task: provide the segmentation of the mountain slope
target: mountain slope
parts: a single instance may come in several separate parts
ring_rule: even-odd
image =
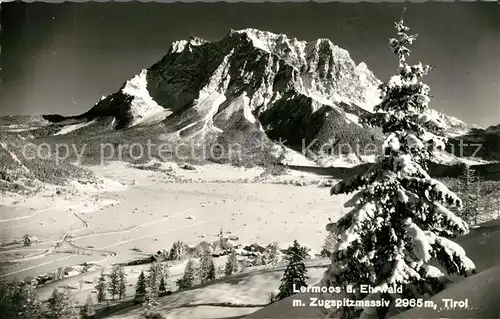
[[[95,179],[94,174],[90,171],[57,158],[48,155],[46,148],[38,147],[37,149],[35,144],[28,144],[27,141],[15,135],[7,133],[0,133],[0,189],[4,191],[30,193],[40,188],[45,184],[60,185],[66,185],[68,181],[75,180],[80,180],[91,181]]]
[[[380,82],[364,63],[355,63],[347,51],[335,45],[328,38],[308,42],[290,38],[285,35],[252,29],[230,30],[220,41],[210,42],[197,38],[174,42],[169,51],[161,60],[123,84],[118,91],[102,98],[88,112],[72,117],[50,117],[53,123],[32,134],[36,136],[57,135],[85,135],[124,129],[131,130],[154,126],[154,132],[164,132],[164,138],[200,141],[234,140],[234,136],[251,132],[276,141],[283,140],[285,145],[297,151],[304,151],[305,147],[310,153],[335,152],[333,154],[362,152],[367,145],[380,143],[382,137],[379,130],[363,128],[358,124],[359,116],[372,110],[379,100],[378,89]],[[468,131],[467,125],[458,119],[436,112],[454,137]]]
[[[59,135],[77,131],[104,117],[114,119],[114,130],[149,125],[161,125],[164,132],[171,137],[190,138],[203,138],[208,135],[223,135],[241,131],[258,131],[276,140],[286,140],[285,144],[297,151],[314,141],[310,151],[318,151],[321,145],[329,142],[354,144],[354,138],[344,132],[350,132],[364,139],[368,133],[356,123],[358,116],[373,107],[377,100],[377,87],[380,82],[363,63],[356,65],[347,52],[325,39],[307,42],[253,29],[232,30],[218,42],[207,42],[198,38],[173,43],[168,53],[157,63],[125,83],[119,91],[101,99],[88,112],[72,118],[77,123],[71,123],[75,129],[59,129]],[[378,131],[369,131],[367,142],[375,140]]]

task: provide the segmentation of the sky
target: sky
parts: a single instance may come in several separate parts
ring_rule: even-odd
[[[1,3],[1,72],[0,115],[31,114],[51,114],[74,115],[87,111],[103,96],[117,91],[124,82],[159,60],[166,54],[172,42],[194,35],[213,42],[219,39],[231,29],[256,28],[310,41],[319,38],[327,38],[350,53],[356,63],[365,62],[380,80],[386,80],[397,71],[397,61],[388,47],[388,38],[394,35],[394,21],[399,19],[405,6],[405,21],[419,37],[413,46],[410,61],[434,65],[436,69],[423,80],[431,87],[431,107],[459,118],[470,124],[477,124],[484,127],[500,123],[500,6],[494,2],[443,3],[437,2],[415,3],[226,3],[128,3],[108,2],[66,3],[59,4],[35,3]]]

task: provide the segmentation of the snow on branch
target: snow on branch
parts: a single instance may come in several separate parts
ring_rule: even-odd
[[[426,265],[428,264],[422,266],[423,271],[424,269],[425,277],[434,278],[441,278],[445,276],[445,274],[438,268],[431,265]]]
[[[407,264],[403,257],[401,256],[395,260],[392,270],[391,274],[383,283],[379,285],[374,288],[376,290],[386,291],[391,286],[395,284],[403,284],[411,282],[415,280],[422,279],[419,273]]]
[[[423,176],[426,178],[429,178],[427,172],[417,163],[413,161],[412,157],[408,154],[403,154],[405,155],[400,155],[394,158],[393,161],[394,170],[398,172],[398,176],[402,177]]]
[[[371,166],[369,170],[362,175],[356,175],[343,180],[339,182],[330,189],[330,195],[345,193],[350,193],[355,191],[365,186],[370,184],[379,178],[381,174],[381,165],[382,164],[378,163]]]
[[[438,203],[431,203],[433,212],[440,215],[452,230],[459,234],[467,234],[469,230],[468,224],[463,220],[445,207]]]
[[[423,113],[416,113],[411,115],[412,121],[413,121],[418,124],[423,125],[429,130],[435,131],[437,133],[443,133],[445,126],[444,122],[440,119],[436,113],[436,112],[432,113],[430,112],[427,112]]]
[[[431,253],[433,250],[432,245],[435,239],[430,232],[425,232],[421,229],[413,222],[409,222],[409,223],[406,227],[408,234],[411,238],[411,242],[413,247],[413,251],[415,255],[419,262],[428,262],[432,257]]]
[[[439,250],[437,254],[437,258],[440,263],[447,269],[449,274],[469,275],[475,272],[475,266],[472,260],[469,259],[466,255],[466,253],[462,247],[456,243],[446,238],[442,237],[436,236],[436,246]]]
[[[447,273],[465,275],[476,268],[460,246],[443,236],[453,237],[458,234],[465,234],[469,231],[468,224],[444,206],[461,208],[462,201],[442,183],[430,177],[426,170],[427,163],[436,148],[445,149],[446,138],[440,136],[446,127],[437,114],[429,111],[430,88],[419,80],[430,71],[431,67],[421,63],[410,65],[404,61],[410,53],[408,46],[415,41],[417,35],[408,35],[409,28],[400,20],[396,25],[398,39],[390,39],[390,48],[398,57],[399,66],[398,73],[380,86],[381,102],[374,108],[374,112],[361,116],[360,123],[366,126],[379,126],[387,137],[383,144],[383,152],[378,161],[364,175],[351,177],[340,182],[330,189],[331,195],[359,191],[344,206],[353,208],[349,213],[326,227],[339,239],[331,255],[332,266],[325,273],[324,282],[332,280],[340,284],[358,286],[362,284],[376,285],[383,290],[392,284],[402,284],[410,286],[406,292],[416,298],[423,290],[431,295],[438,292],[440,285],[434,285],[435,279],[443,276],[442,270],[428,264],[437,260]],[[344,307],[333,311],[333,317],[350,318],[359,318],[359,309]],[[381,318],[381,314],[390,309],[378,309],[376,315]],[[356,296],[360,300],[371,294]]]
[[[354,207],[360,204],[364,198],[366,194],[366,191],[361,191],[357,193],[354,196],[346,202],[344,203],[344,207],[347,208]]]
[[[352,242],[360,239],[360,233],[363,222],[370,219],[374,217],[375,212],[376,208],[375,204],[371,202],[367,202],[362,206],[355,208],[348,213],[339,220],[337,224],[338,229],[342,231],[343,229],[340,240],[336,244],[335,250],[344,250],[348,248]]]
[[[406,189],[404,191],[408,199],[408,204],[411,205],[412,215],[413,221],[421,227],[424,227],[424,231],[430,231],[449,236],[455,236],[461,234],[467,234],[469,230],[468,224],[463,220],[441,204],[433,202],[418,195]]]
[[[426,199],[432,202],[437,202],[444,203],[450,206],[455,207],[461,208],[462,204],[460,198],[454,193],[450,190],[442,183],[438,181],[431,178],[426,178],[409,177],[401,179],[401,184],[407,189],[414,193],[422,196]]]

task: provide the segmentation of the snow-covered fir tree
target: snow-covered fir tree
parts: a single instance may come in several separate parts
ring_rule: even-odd
[[[10,302],[9,297],[10,285],[2,280],[0,280],[0,317],[7,317],[9,314],[9,306]]]
[[[157,262],[153,262],[148,270],[148,274],[146,278],[146,284],[148,288],[151,288],[151,292],[158,296],[159,292],[160,291],[158,291],[161,279],[163,277],[164,273],[164,267],[161,263]]]
[[[277,301],[288,297],[294,294],[293,290],[294,287],[298,289],[302,287],[307,287],[307,270],[305,266],[304,261],[307,255],[307,249],[303,247],[298,244],[297,240],[294,240],[293,244],[285,251],[285,258],[287,261],[287,265],[283,276],[281,280],[281,284],[279,288],[279,291],[275,298]]]
[[[170,272],[170,266],[166,263],[164,263],[163,266],[162,273],[162,277],[165,281],[165,282],[167,289],[169,288]]]
[[[157,308],[158,304],[158,300],[160,293],[161,284],[162,280],[164,281],[168,273],[168,267],[164,264],[157,262],[153,262],[150,267],[148,271],[148,275],[145,280],[146,284],[146,289],[144,297],[144,301],[142,305],[143,309],[143,313],[142,316],[147,319],[160,319],[164,317],[159,313]]]
[[[114,300],[116,295],[118,294],[119,290],[120,281],[119,274],[120,267],[118,265],[114,265],[116,266],[113,266],[111,272],[109,276],[109,282],[107,286],[108,291],[111,296],[112,300]]]
[[[463,208],[459,211],[458,215],[469,223],[476,223],[478,214],[480,198],[479,197],[479,180],[475,171],[470,165],[464,163],[462,175],[460,177],[459,193],[462,203]]]
[[[153,262],[148,270],[148,274],[145,281],[146,283],[146,291],[144,296],[143,309],[143,313],[151,315],[156,313],[156,307],[158,303],[160,281],[162,276],[162,265],[157,262]]]
[[[0,318],[36,319],[42,317],[40,309],[40,302],[34,285],[30,283],[20,282],[15,280],[11,282],[6,282],[0,281]]]
[[[214,262],[212,256],[210,252],[206,251],[202,256],[200,260],[200,264],[199,275],[200,283],[204,283],[212,280],[216,278],[215,277],[216,271]]]
[[[21,308],[24,303],[22,295],[19,282],[15,280],[11,282],[0,281],[0,318],[15,318],[20,311]]]
[[[167,292],[167,284],[165,278],[166,277],[162,277],[160,281],[159,288],[159,294],[162,295],[166,294]]]
[[[82,319],[86,319],[93,318],[94,317],[96,313],[95,308],[91,295],[89,295],[86,302],[82,308],[80,312],[81,317]]]
[[[178,280],[177,283],[180,290],[185,289],[191,288],[195,285],[197,280],[196,275],[196,266],[193,260],[191,259],[190,258],[186,264],[184,272],[183,277]]]
[[[35,286],[29,283],[25,283],[22,288],[23,299],[24,301],[21,312],[19,314],[19,318],[34,319],[41,318],[41,313],[40,308],[41,302],[39,301]]]
[[[337,241],[336,238],[335,234],[328,232],[328,234],[322,247],[321,254],[321,255],[326,257],[330,256],[330,255],[334,248]]]
[[[107,284],[105,276],[101,272],[101,274],[95,287],[95,288],[97,292],[97,301],[100,303],[106,300],[106,296]]]
[[[145,296],[146,292],[146,278],[143,271],[142,270],[138,277],[135,289],[135,295],[134,299],[138,302],[142,302]]]
[[[126,292],[127,276],[124,270],[123,266],[120,266],[118,270],[118,282],[119,280],[118,289],[118,297],[120,300],[124,298],[126,296]]]
[[[169,267],[167,263],[164,263],[161,268],[160,280],[159,285],[159,294],[162,295],[166,294],[169,289],[169,278],[170,274],[169,271]]]
[[[158,296],[157,287],[152,286],[148,286],[147,285],[145,294],[144,301],[142,305],[143,315],[143,317],[148,318],[152,318],[156,316],[158,312],[157,310],[158,302]]]
[[[395,285],[403,286],[403,297],[419,296],[425,289],[433,291],[441,289],[436,279],[444,275],[434,261],[450,274],[466,275],[474,271],[475,265],[466,255],[463,249],[448,238],[460,234],[466,234],[469,230],[468,224],[450,211],[447,207],[461,206],[461,200],[442,183],[430,177],[426,170],[426,164],[435,148],[444,148],[446,140],[442,135],[442,123],[429,112],[429,87],[420,80],[431,68],[420,63],[412,65],[405,62],[411,51],[407,47],[415,41],[416,35],[409,35],[409,28],[400,21],[395,24],[398,37],[390,40],[389,45],[399,60],[399,73],[380,86],[382,99],[372,113],[363,118],[361,122],[366,125],[380,127],[387,136],[379,160],[363,175],[346,179],[332,187],[331,194],[358,192],[344,206],[353,208],[335,223],[327,224],[327,230],[333,232],[338,240],[330,256],[331,264],[324,276],[322,284],[343,287],[350,284],[357,290],[353,295],[345,294],[353,300],[383,298],[390,301],[394,296],[382,290]],[[340,318],[358,318],[364,309],[341,308],[331,310],[330,316]],[[359,289],[360,285],[369,285],[382,291],[373,294],[361,293]],[[378,309],[375,318],[385,318],[389,309]],[[365,309],[366,315],[375,308]]]
[[[228,256],[225,264],[224,273],[225,276],[229,276],[237,272],[238,270],[238,262],[236,252],[233,248]]]
[[[62,291],[58,291],[57,289],[54,289],[51,296],[48,300],[49,315],[53,318],[75,319],[79,319],[79,313],[76,307],[76,302],[67,288]]]
[[[267,266],[265,267],[270,267],[272,268],[276,266],[280,260],[279,256],[278,255],[278,246],[276,242],[272,242],[267,246],[265,251],[263,255],[263,263]]]

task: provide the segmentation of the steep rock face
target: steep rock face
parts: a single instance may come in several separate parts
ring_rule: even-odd
[[[329,39],[320,39],[310,42],[300,41],[282,34],[279,35],[254,29],[247,29],[238,31],[232,31],[250,39],[254,47],[275,55],[292,67],[298,72],[295,87],[297,91],[311,97],[332,102],[336,102],[343,99],[347,99],[356,104],[365,106],[369,108],[376,104],[378,97],[377,87],[380,82],[363,62],[356,65],[347,51],[335,45]]]
[[[259,135],[265,135],[273,139],[285,141],[285,145],[297,150],[313,143],[309,150],[313,152],[325,151],[325,143],[332,146],[344,144],[363,147],[380,139],[381,135],[378,130],[362,128],[358,123],[359,116],[372,110],[379,100],[378,89],[380,82],[364,63],[355,64],[347,51],[335,45],[329,39],[320,39],[310,42],[302,41],[279,34],[254,29],[232,30],[216,43],[197,38],[173,42],[169,51],[162,59],[124,84],[119,91],[101,99],[88,112],[76,117],[80,121],[89,122],[98,118],[113,118],[114,129],[131,128],[152,125],[161,126],[164,134],[175,137],[199,139],[206,136],[233,135],[248,132]],[[446,116],[450,126],[463,128],[463,122]]]
[[[165,109],[157,104],[151,97],[147,89],[147,70],[142,70],[140,74],[134,77],[125,83],[119,91],[106,97],[102,97],[89,111],[78,117],[90,120],[99,117],[114,116],[117,122],[115,127],[119,129],[137,124],[142,119],[146,118],[152,114],[160,113]]]
[[[249,125],[289,140],[289,145],[294,147],[312,141],[332,110],[348,124],[366,108],[370,109],[376,102],[375,95],[379,82],[363,63],[356,65],[350,57],[348,52],[336,46],[326,39],[308,42],[291,39],[286,36],[252,29],[232,30],[218,42],[208,42],[198,38],[173,43],[168,53],[158,62],[129,81],[117,92],[102,99],[88,112],[79,116],[88,120],[102,116],[115,116],[117,129],[137,125],[156,114],[163,113],[167,117],[163,121],[166,133],[176,133],[180,136],[190,136],[204,130],[221,133],[226,130],[236,130]]]

